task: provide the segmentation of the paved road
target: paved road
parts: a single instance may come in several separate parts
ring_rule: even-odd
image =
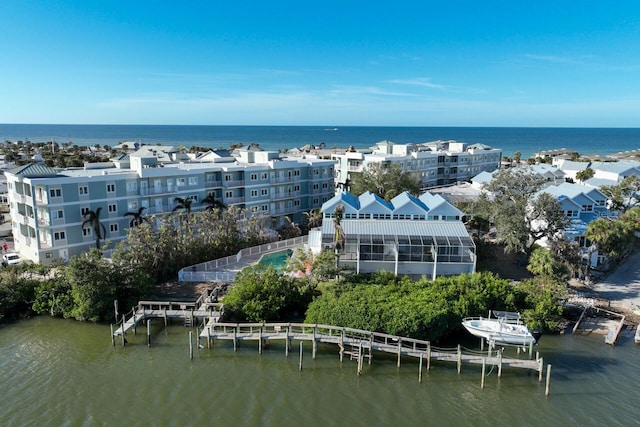
[[[594,285],[593,289],[598,292],[603,299],[610,300],[612,305],[628,310],[640,310],[640,253],[636,253],[625,261],[624,263],[618,266],[614,272],[600,282]]]

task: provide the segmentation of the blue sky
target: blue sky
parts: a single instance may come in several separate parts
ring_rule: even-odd
[[[222,2],[217,0],[176,2],[156,1],[7,0],[0,2],[0,62],[0,123],[44,123],[293,125],[640,127],[640,1],[454,1],[263,1]]]

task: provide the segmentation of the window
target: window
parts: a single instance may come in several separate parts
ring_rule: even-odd
[[[108,193],[112,193],[115,192],[115,184],[107,184],[107,191]]]
[[[81,210],[81,214],[83,217],[91,210],[87,207],[82,207]]]
[[[313,184],[313,190],[318,190],[319,186],[317,183],[315,184]]]
[[[250,195],[251,193],[251,197],[257,197],[258,193],[258,191],[256,190],[251,190]]]
[[[52,211],[52,217],[54,220],[58,219],[62,219],[64,216],[63,210]]]
[[[109,226],[111,234],[112,233],[114,233],[118,232],[118,225],[117,223],[113,223]]]
[[[189,183],[189,185],[198,185],[198,177],[189,177],[188,181]]]
[[[59,232],[54,232],[54,240],[62,240],[66,239],[66,235],[64,231],[57,231]]]
[[[327,189],[328,187],[328,183],[323,183],[322,186],[323,189]]]
[[[313,198],[313,205],[317,205],[319,203],[319,199],[317,198]]]
[[[88,186],[79,186],[79,194],[82,195],[88,195]]]
[[[294,176],[300,176],[300,170],[294,170]]]
[[[294,200],[293,205],[297,207],[301,206],[300,205],[300,200]]]
[[[53,188],[49,190],[50,193],[50,197],[61,197],[61,189],[59,188]]]
[[[261,180],[267,180],[268,178],[268,174],[265,172],[264,171],[261,175]]]
[[[294,191],[296,192],[300,191],[300,186],[298,185],[294,185]]]
[[[88,237],[92,235],[92,229],[90,227],[86,227],[82,229],[83,235],[84,237]]]
[[[117,212],[117,205],[115,204],[109,204],[108,207],[108,211],[109,213],[113,213]]]
[[[185,186],[186,184],[186,178],[182,177],[184,178],[178,178],[177,181],[177,186]]]
[[[138,202],[136,201],[129,201],[128,204],[128,209],[133,211],[134,210],[138,209]]]
[[[268,189],[262,189],[261,191],[261,195],[263,196],[267,196],[268,194]]]
[[[313,175],[319,175],[319,169],[313,169]]]
[[[225,191],[225,196],[226,198],[230,198],[233,197],[233,192],[231,191],[227,191],[226,193]]]
[[[137,191],[137,182],[127,182],[126,187],[127,185],[127,191],[129,192],[133,192]]]
[[[232,178],[230,174],[225,174],[224,178],[225,182],[226,180],[227,182],[232,180]]]
[[[253,181],[257,180],[257,174],[253,173],[250,176],[250,180]]]
[[[262,204],[261,209],[263,212],[267,212],[269,210],[269,206],[267,205],[263,205]]]

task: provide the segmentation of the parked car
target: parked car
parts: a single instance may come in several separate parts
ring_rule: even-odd
[[[7,266],[8,265],[14,265],[18,264],[22,261],[20,257],[17,253],[8,253],[3,255],[2,260],[3,265]]]

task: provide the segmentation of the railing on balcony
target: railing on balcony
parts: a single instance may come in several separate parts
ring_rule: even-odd
[[[208,188],[217,187],[221,187],[222,185],[222,181],[220,180],[216,181],[205,181],[205,187]]]
[[[245,197],[243,196],[239,196],[241,197],[223,197],[223,203],[226,205],[236,204],[245,202]]]
[[[284,177],[275,177],[270,179],[270,182],[273,183],[284,183],[296,181],[295,180],[296,177],[292,176],[286,176]]]
[[[223,181],[223,186],[226,187],[241,187],[245,185],[245,181],[243,180],[231,180],[227,181]]]
[[[281,192],[275,193],[272,197],[272,199],[278,199],[295,198],[299,197],[302,193],[299,191],[292,191],[288,192]]]

